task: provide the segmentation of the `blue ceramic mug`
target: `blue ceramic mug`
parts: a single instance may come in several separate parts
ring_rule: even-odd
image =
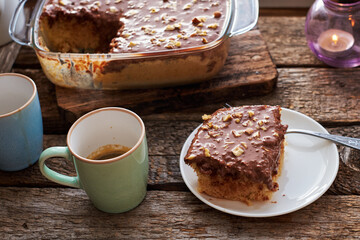
[[[11,73],[0,74],[0,170],[9,171],[15,171],[23,169],[35,163],[38,159],[42,151],[43,139],[43,130],[41,110],[36,85],[29,77],[19,74]]]

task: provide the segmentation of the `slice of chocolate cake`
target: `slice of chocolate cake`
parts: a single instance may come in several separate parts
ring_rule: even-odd
[[[197,174],[198,178],[198,191],[203,192],[214,197],[232,200],[238,200],[249,204],[253,201],[262,201],[269,200],[274,192],[278,190],[277,178],[280,176],[283,158],[284,148],[284,135],[288,127],[281,124],[281,108],[278,106],[257,105],[255,106],[248,106],[219,109],[211,115],[203,115],[204,122],[197,132],[185,157],[185,162],[193,168]]]

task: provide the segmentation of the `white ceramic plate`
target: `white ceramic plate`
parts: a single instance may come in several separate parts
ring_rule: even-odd
[[[251,207],[241,202],[219,199],[197,192],[197,176],[191,167],[185,164],[184,158],[197,130],[196,128],[190,135],[183,146],[180,157],[180,168],[182,176],[186,184],[193,194],[206,204],[214,208],[227,213],[240,216],[253,217],[265,217],[276,216],[292,212],[300,209],[308,205],[316,200],[324,194],[333,182],[337,174],[339,163],[339,155],[335,144],[329,141],[301,134],[292,134],[286,135],[286,142],[284,164],[282,173],[278,180],[279,186],[279,190],[274,193],[271,201],[261,202],[255,202]],[[303,114],[288,109],[282,108],[282,122],[291,128],[311,130],[324,133],[328,133],[319,123]]]

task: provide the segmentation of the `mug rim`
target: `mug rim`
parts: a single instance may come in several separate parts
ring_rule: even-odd
[[[124,108],[118,107],[107,107],[103,108],[97,109],[85,114],[75,121],[69,130],[68,134],[67,135],[67,146],[72,155],[76,157],[78,159],[85,162],[95,164],[103,164],[115,162],[125,158],[132,154],[139,147],[143,140],[145,136],[145,126],[142,120],[137,114],[130,110]],[[70,144],[70,137],[73,133],[74,129],[76,128],[78,124],[88,117],[94,114],[104,111],[121,111],[131,115],[140,123],[141,129],[141,134],[139,138],[139,139],[134,146],[130,148],[130,150],[123,154],[119,156],[112,158],[100,161],[86,158],[79,155],[73,150]]]
[[[23,105],[12,111],[4,114],[0,114],[0,118],[4,118],[10,116],[19,112],[26,108],[34,99],[36,95],[37,89],[35,82],[29,77],[25,75],[17,73],[0,73],[0,79],[1,77],[10,76],[14,76],[25,79],[32,85],[33,89],[32,95],[31,96]]]

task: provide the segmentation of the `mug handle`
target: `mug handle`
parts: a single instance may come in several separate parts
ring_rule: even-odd
[[[56,182],[56,183],[68,186],[77,188],[81,188],[78,176],[74,177],[67,176],[54,171],[49,168],[45,165],[45,161],[50,158],[55,157],[62,157],[70,161],[72,160],[72,156],[68,148],[69,147],[51,147],[42,152],[40,156],[39,161],[39,165],[41,173],[47,178],[52,181]]]

